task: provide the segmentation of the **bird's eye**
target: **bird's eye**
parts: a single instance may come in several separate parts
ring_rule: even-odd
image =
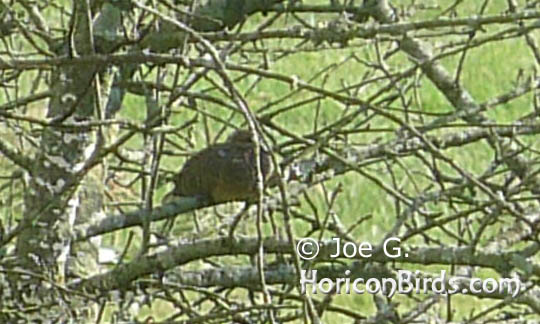
[[[220,149],[218,151],[218,155],[223,158],[224,158],[228,155],[227,154],[226,150]]]

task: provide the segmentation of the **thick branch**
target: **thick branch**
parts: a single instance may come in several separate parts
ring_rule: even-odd
[[[72,285],[73,289],[93,290],[97,289],[105,291],[124,287],[133,281],[156,272],[163,272],[195,260],[200,260],[211,257],[230,255],[256,255],[259,251],[259,239],[252,237],[235,238],[225,237],[214,239],[205,239],[193,242],[179,244],[164,251],[150,255],[141,257],[129,263],[123,264],[106,273],[95,276],[76,284]],[[477,251],[470,247],[427,247],[409,248],[401,247],[404,253],[396,258],[392,258],[383,253],[382,247],[374,247],[373,251],[377,251],[369,258],[356,257],[357,260],[375,262],[402,262],[426,265],[434,264],[445,265],[463,265],[484,267],[494,269],[506,273],[517,267],[529,277],[533,276],[540,277],[540,266],[527,261],[527,257],[540,251],[540,243],[532,243],[526,250],[527,255],[523,255],[518,252],[504,252],[492,253]],[[264,252],[269,253],[291,254],[297,252],[291,250],[291,243],[274,238],[269,238],[264,241]],[[338,250],[336,242],[327,240],[320,243],[321,248],[316,260],[322,261],[337,260],[329,257]],[[341,253],[339,257],[344,257]]]
[[[150,221],[158,221],[205,207],[210,206],[209,202],[202,199],[188,197],[177,199],[171,202],[158,207],[150,211],[146,210],[139,210],[123,214],[112,215],[96,222],[97,223],[80,226],[74,230],[74,240],[79,241],[95,236],[134,226],[142,225],[145,218]]]
[[[21,154],[20,154],[6,142],[5,141],[0,139],[0,153],[1,153],[15,164],[21,167],[26,170],[32,170],[33,160]]]

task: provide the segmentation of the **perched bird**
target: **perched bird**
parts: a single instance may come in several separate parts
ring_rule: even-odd
[[[175,185],[174,189],[165,197],[165,201],[172,197],[185,196],[194,196],[206,198],[215,204],[232,201],[252,201],[258,199],[257,180],[257,169],[255,155],[255,145],[250,132],[246,130],[239,130],[232,134],[225,142],[212,145],[200,151],[191,157],[184,165],[178,174],[174,176],[173,181]],[[260,145],[260,158],[262,177],[267,180],[273,169],[269,153]]]

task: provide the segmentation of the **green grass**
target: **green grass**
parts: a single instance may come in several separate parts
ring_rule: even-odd
[[[515,40],[499,41],[468,51],[461,79],[462,85],[469,91],[476,102],[480,103],[512,89],[519,69],[530,70],[535,61],[522,38]],[[352,171],[325,183],[326,188],[331,192],[340,182],[344,189],[332,209],[345,225],[353,224],[358,218],[368,215],[373,216],[359,225],[351,234],[360,241],[378,243],[386,232],[393,227],[398,216],[393,198],[370,180]],[[295,54],[276,62],[271,62],[270,70],[285,75],[295,75],[306,82],[327,66],[339,63],[352,54],[361,58],[374,60],[373,47],[363,48],[322,50],[318,52],[306,52]],[[464,147],[447,150],[445,154],[470,173],[479,174],[488,168],[493,152],[485,143],[481,142]],[[424,170],[414,158],[401,159],[402,166],[389,162],[403,191],[409,194],[417,194],[413,182],[422,190],[431,182],[419,174]],[[366,66],[351,60],[336,68],[326,80],[321,75],[313,83],[326,89],[338,89],[342,83],[351,84],[357,83],[366,70]],[[250,109],[255,110],[289,93],[291,85],[272,80],[262,80],[246,98]],[[313,131],[316,103],[280,115],[275,121],[279,125],[298,134],[308,134]],[[413,102],[411,109],[437,113],[449,113],[454,109],[424,75],[421,81],[422,86],[419,90],[421,104]],[[529,110],[529,95],[486,112],[488,117],[499,123],[511,121]],[[145,120],[145,98],[128,95],[119,116],[141,123]],[[337,120],[342,116],[343,107],[331,100],[324,100],[321,105],[318,123],[319,129]],[[458,295],[452,299],[457,318],[468,315],[471,310],[493,303]],[[374,310],[370,296],[341,295],[336,298],[337,304],[353,309],[363,308],[366,314]],[[322,219],[328,211],[323,190],[316,185],[307,192]],[[394,134],[386,132],[369,132],[351,136],[350,140],[359,143],[372,143],[379,138],[383,141],[394,138]],[[191,235],[195,228],[188,226],[192,216],[182,215],[176,221],[176,226],[172,232],[174,236]],[[171,124],[180,125],[194,117],[196,113],[184,107],[175,106]],[[200,109],[225,120],[230,115],[227,109],[213,103],[204,103]],[[199,121],[194,128],[193,142],[196,150],[205,146],[207,141],[204,135],[201,115]],[[312,93],[300,91],[282,103],[272,106],[269,111],[274,111],[290,104],[312,97]],[[388,61],[392,72],[403,71],[409,64],[406,55],[400,54]],[[159,317],[169,314],[172,310],[168,304],[163,303],[150,310],[146,309],[141,312],[141,318],[150,314]],[[161,166],[164,170],[178,171],[184,160],[178,157],[164,157]],[[370,166],[365,171],[378,176],[385,184],[390,184],[392,180],[380,162],[376,167]],[[477,13],[481,2],[470,1],[459,6],[460,17]],[[456,55],[441,61],[451,74],[455,73],[460,57]],[[256,78],[251,76],[235,84],[242,93],[251,87]],[[491,1],[487,13],[500,14],[504,1]],[[446,203],[428,205],[431,209],[446,214],[453,212]],[[131,149],[141,149],[143,136],[136,136],[125,145]],[[380,118],[374,118],[371,128],[398,126]],[[110,241],[122,247],[126,240],[126,235],[114,233]],[[127,258],[134,256],[140,244],[140,231],[135,230],[137,237]],[[238,230],[253,233],[253,220],[242,222]],[[379,83],[364,90],[359,97],[363,99],[374,93],[381,84]],[[440,266],[421,267],[404,264],[402,268],[423,269],[436,273]],[[208,119],[211,133],[215,135],[220,126],[218,122]],[[291,48],[299,41],[284,41],[274,48]],[[301,197],[302,205],[300,212],[310,215],[314,213]],[[259,16],[247,21],[246,30],[264,19]],[[166,192],[170,186],[157,188],[156,203]],[[243,126],[243,117],[237,113],[232,120],[235,125]],[[206,89],[212,85],[204,80],[195,86],[196,90]],[[439,238],[445,243],[456,242],[438,230]],[[296,220],[295,229],[299,234],[306,230],[306,226]],[[414,20],[435,16],[432,12],[418,13]],[[442,171],[458,177],[457,173],[447,166],[440,165]],[[210,218],[205,224],[212,229],[218,222]],[[447,0],[438,2],[443,9],[454,1]],[[329,322],[339,320],[331,313],[324,318]],[[227,214],[233,212],[232,207],[223,207],[219,210]],[[434,134],[461,130],[456,128],[434,132]],[[205,214],[213,214],[212,209],[200,212],[202,219]],[[422,244],[422,239],[414,238],[411,243]],[[408,304],[408,299],[398,296],[397,300]],[[212,95],[223,98],[219,91],[211,91]],[[0,157],[0,167],[6,167],[5,160]],[[265,223],[265,232],[270,234],[270,225]],[[496,276],[492,273],[483,272],[484,276]],[[411,171],[409,179],[404,167]],[[271,59],[279,54],[269,53]],[[392,105],[399,107],[401,103],[397,102]],[[158,229],[162,222],[153,226]],[[1,93],[0,100],[6,99]],[[277,140],[284,139],[278,135]]]
[[[493,43],[468,51],[461,79],[463,85],[478,103],[482,102],[511,89],[513,78],[519,68],[529,69],[533,63],[532,58],[522,39]],[[369,180],[354,173],[349,173],[327,182],[326,187],[330,191],[341,183],[345,189],[332,209],[344,224],[351,224],[361,217],[371,214],[371,218],[359,225],[351,234],[360,241],[378,243],[383,235],[394,225],[397,216],[393,199],[383,190]],[[340,62],[354,51],[361,57],[375,57],[369,50],[323,50],[324,56],[316,52],[298,54],[272,64],[271,70],[286,75],[295,75],[306,81],[314,76],[324,67]],[[469,172],[475,174],[485,171],[493,153],[484,142],[445,151],[456,163]],[[300,134],[313,132],[315,104],[285,113],[274,121],[281,126]],[[324,83],[321,77],[314,83],[327,89],[336,89],[344,82],[351,84],[357,82],[366,68],[357,62],[351,61],[336,69]],[[420,93],[422,106],[415,105],[410,108],[432,112],[446,113],[454,110],[446,99],[424,76]],[[274,81],[261,81],[247,99],[253,110],[270,101],[280,98],[291,90],[287,84]],[[487,116],[498,122],[510,121],[523,114],[526,99],[522,98],[487,112]],[[337,297],[337,304],[354,309],[362,308],[367,313],[374,311],[371,296],[342,295]],[[453,309],[458,310],[454,318],[461,318],[474,309],[493,302],[480,301],[469,296],[458,296],[453,298]],[[338,119],[343,109],[332,100],[325,100],[321,106],[319,128],[329,124]],[[405,192],[414,193],[412,180],[422,189],[430,182],[418,174],[412,173],[413,179],[407,180],[405,173],[398,165],[392,165],[398,179],[403,179],[402,187]],[[321,187],[316,186],[308,191],[321,219],[328,210]],[[378,137],[391,138],[391,133],[369,133],[352,137],[358,142],[369,143]],[[390,61],[394,71],[400,71],[408,64],[405,55],[399,55]],[[278,109],[288,104],[308,98],[313,94],[301,92],[271,109]],[[456,55],[442,60],[445,66],[453,76],[460,57]],[[403,268],[424,270],[435,273],[440,269],[449,269],[442,266],[432,266],[402,265]],[[368,172],[376,174],[386,183],[390,183],[390,179],[383,169],[368,168]],[[460,5],[460,15],[478,11],[478,4]],[[430,205],[430,209],[446,214],[452,212],[446,204]],[[377,118],[372,127],[397,127]],[[419,167],[413,158],[402,161],[407,168]],[[236,84],[241,89],[247,89],[254,79],[248,79]],[[312,216],[312,210],[304,202],[300,211]],[[395,299],[411,307],[410,300],[398,295]],[[438,232],[444,243],[456,242],[446,237],[442,230]],[[331,314],[324,317],[328,321],[339,321],[339,316]],[[295,222],[298,234],[307,228],[299,222]],[[441,169],[445,172],[450,172],[459,177],[457,173],[442,164]],[[295,41],[284,41],[279,48],[294,45]],[[501,12],[492,4],[487,12],[494,13]],[[253,232],[252,226],[243,224],[244,231]],[[422,239],[413,239],[411,243],[422,244]],[[372,93],[377,89],[367,89],[365,95]],[[458,127],[447,131],[459,131]],[[264,227],[269,230],[268,224]]]

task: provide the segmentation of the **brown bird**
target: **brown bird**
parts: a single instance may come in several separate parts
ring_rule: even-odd
[[[252,201],[258,199],[256,161],[254,152],[255,148],[250,131],[240,130],[232,134],[225,142],[212,145],[198,152],[185,163],[181,170],[173,179],[175,187],[170,193],[166,195],[164,200],[168,200],[172,196],[194,196],[208,198],[215,204],[232,201]],[[260,146],[260,155],[261,170],[264,180],[268,179],[273,169],[269,153]]]

